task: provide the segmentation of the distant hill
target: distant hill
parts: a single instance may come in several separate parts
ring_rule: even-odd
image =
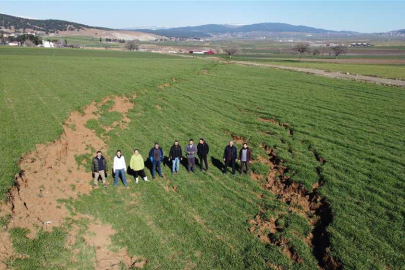
[[[31,19],[13,16],[0,13],[0,28],[5,31],[12,31],[16,30],[23,31],[38,31],[48,33],[54,33],[60,31],[78,31],[83,29],[92,28],[98,29],[109,30],[108,28],[94,27],[82,24],[67,21],[50,19],[42,20]]]
[[[34,32],[42,34],[40,35],[59,36],[88,36],[96,38],[102,38],[119,39],[130,40],[151,41],[161,37],[151,33],[147,33],[130,31],[125,31],[112,29],[101,27],[96,27],[78,23],[60,20],[49,19],[41,20],[23,18],[4,14],[0,14],[0,32]]]
[[[280,33],[284,32],[305,33],[316,33],[320,34],[325,33],[338,33],[342,34],[347,33],[355,33],[348,31],[336,31],[298,25],[299,26],[282,23],[259,23],[257,24],[245,25],[237,26],[233,25],[211,24],[204,25],[161,29],[130,29],[133,30],[157,34],[158,35],[168,36],[187,37],[208,37],[217,35],[237,33],[266,32],[273,32]]]

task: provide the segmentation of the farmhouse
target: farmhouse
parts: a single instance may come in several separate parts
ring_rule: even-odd
[[[54,48],[55,46],[53,42],[49,41],[43,41],[43,47],[46,48]]]

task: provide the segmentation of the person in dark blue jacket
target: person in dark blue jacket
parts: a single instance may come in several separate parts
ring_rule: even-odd
[[[156,173],[156,167],[158,168],[158,172],[160,177],[164,177],[162,175],[161,166],[161,162],[162,162],[164,157],[162,148],[160,147],[158,143],[155,143],[154,147],[152,148],[151,149],[149,153],[149,158],[151,161],[153,165],[152,170],[152,177],[154,180]]]
[[[223,174],[226,174],[227,172],[228,166],[231,165],[232,167],[232,175],[235,176],[236,170],[237,151],[237,148],[232,144],[234,144],[232,140],[231,142],[230,140],[229,145],[228,144],[225,148],[223,158],[225,165],[224,169]]]

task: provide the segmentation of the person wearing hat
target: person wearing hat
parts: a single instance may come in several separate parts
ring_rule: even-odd
[[[163,151],[159,144],[159,143],[156,142],[153,148],[151,148],[149,154],[149,158],[151,161],[153,165],[152,168],[152,177],[154,180],[156,173],[156,168],[158,168],[158,173],[160,177],[163,177],[161,169],[161,162],[162,162],[164,157],[163,155]]]
[[[185,152],[188,160],[188,172],[195,172],[195,155],[196,155],[198,151],[196,147],[193,142],[193,139],[191,139],[190,138],[189,143],[185,148]]]

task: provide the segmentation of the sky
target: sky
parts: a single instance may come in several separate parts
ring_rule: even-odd
[[[267,22],[277,22],[308,26],[332,30],[343,30],[369,33],[405,29],[405,1],[332,1],[328,0],[318,1],[213,1],[100,1],[93,0],[87,1],[0,1],[0,13],[38,19],[60,19],[95,26],[114,28],[128,28],[148,26],[170,27],[189,26],[215,23],[220,24],[247,24]]]

